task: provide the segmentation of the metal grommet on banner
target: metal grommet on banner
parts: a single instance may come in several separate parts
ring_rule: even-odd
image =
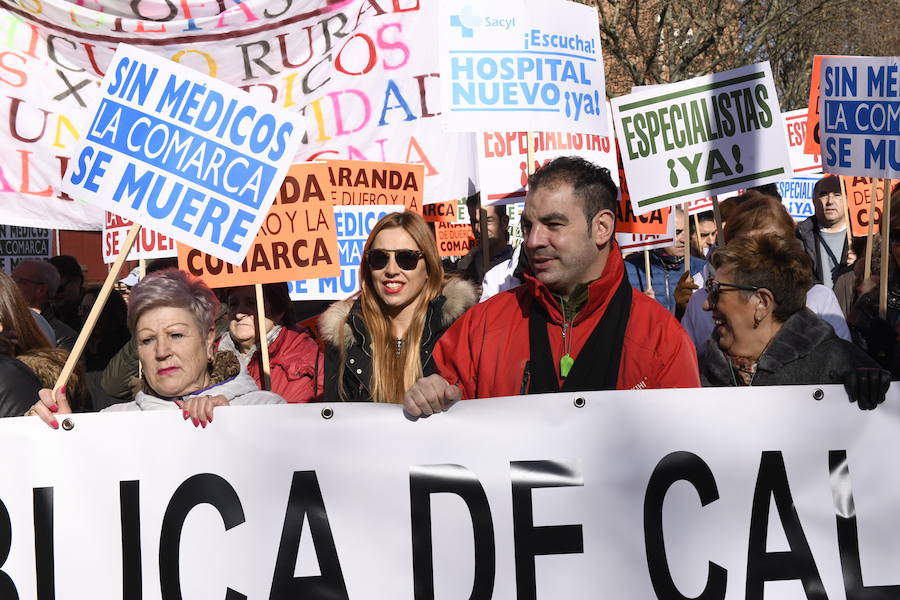
[[[813,398],[818,401],[821,401],[824,397],[824,391],[821,389],[816,389],[813,393]]]
[[[575,407],[580,408],[584,407],[586,404],[586,399],[582,397],[579,397],[575,398],[574,403]]]
[[[321,414],[324,419],[331,419],[333,416],[334,412],[332,408],[327,407],[322,409]]]
[[[62,421],[62,428],[67,431],[69,431],[73,429],[75,425],[73,421],[69,418],[67,418]]]

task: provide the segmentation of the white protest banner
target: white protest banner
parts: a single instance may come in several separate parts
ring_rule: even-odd
[[[0,464],[0,567],[3,598],[177,598],[215,600],[223,598],[410,600],[422,598],[539,598],[644,600],[695,596],[706,587],[710,599],[860,598],[878,586],[897,586],[900,479],[900,393],[895,385],[881,408],[865,413],[848,402],[840,386],[787,386],[783,387],[637,391],[565,394],[460,402],[447,413],[414,422],[405,419],[399,406],[348,403],[216,408],[215,422],[205,430],[189,426],[178,411],[71,415],[72,430],[53,431],[35,417],[0,421],[0,448],[13,459]]]
[[[62,190],[233,264],[241,264],[287,172],[301,140],[302,122],[296,113],[259,102],[246,92],[174,62],[124,44],[120,46],[101,85],[103,94],[90,128],[76,147],[76,158],[63,180]]]
[[[808,128],[807,121],[809,112],[805,109],[801,109],[783,113],[782,116],[785,127],[792,168],[795,175],[813,172],[818,173],[822,171],[821,156],[817,154],[806,154],[805,149]]]
[[[823,168],[826,173],[885,178],[900,178],[900,57],[827,57],[822,58],[820,89],[820,128]]]
[[[177,247],[174,239],[147,228],[142,228],[138,237],[129,253],[127,260],[153,259],[177,256]],[[108,264],[114,262],[120,251],[120,246],[124,241],[132,225],[131,221],[113,213],[106,212],[102,234],[103,239],[102,250],[104,263]]]
[[[443,124],[452,131],[518,131],[526,121],[530,131],[577,132],[599,135],[609,135],[606,116],[604,71],[596,9],[565,0],[504,0],[488,3],[476,3],[469,0],[441,0],[439,16],[440,61]]]
[[[340,275],[335,277],[299,280],[288,283],[291,300],[343,300],[360,290],[359,269],[365,242],[377,221],[387,214],[404,210],[403,205],[370,205],[356,206],[335,204],[334,215],[340,261]]]
[[[40,228],[0,225],[0,268],[9,274],[19,262],[31,259],[41,260],[50,258],[51,254],[53,230]]]
[[[781,181],[776,184],[779,192],[782,198],[782,203],[795,221],[803,220],[814,215],[813,196],[813,190],[816,183],[820,178],[819,176],[797,176],[785,181]]]
[[[300,162],[325,158],[415,163],[425,165],[429,199],[444,200],[467,195],[470,178],[475,178],[474,141],[471,135],[447,133],[440,126],[439,63],[435,49],[438,3],[413,0],[306,0],[297,3],[260,0],[227,3],[230,10],[204,0],[183,0],[159,4],[160,12],[141,2],[118,4],[112,12],[109,3],[43,0],[39,3],[4,3],[0,8],[0,23],[4,32],[0,108],[5,126],[0,133],[5,158],[0,168],[0,222],[25,226],[101,230],[104,218],[102,209],[74,200],[60,191],[61,178],[72,158],[76,141],[85,135],[100,93],[100,84],[118,43],[129,43],[244,89],[261,102],[297,112],[304,118],[303,144],[293,161]]]
[[[632,252],[668,247],[674,244],[676,235],[675,220],[673,213],[674,209],[668,208],[664,208],[660,210],[668,213],[664,218],[667,229],[667,233],[661,235],[651,234],[629,233],[616,233],[616,240],[622,253],[625,254]]]
[[[733,70],[657,87],[612,99],[612,106],[621,155],[635,215],[695,199],[699,196],[710,196],[788,178],[792,172],[784,128],[769,64],[765,62]]]
[[[528,163],[527,132],[486,131],[476,134],[481,202],[483,206],[506,204],[521,202],[527,194]],[[609,169],[614,182],[619,186],[618,169],[615,145],[607,136],[557,132],[534,132],[535,147],[533,171],[559,156],[577,155],[599,166]],[[612,130],[611,120],[608,116],[609,129]]]

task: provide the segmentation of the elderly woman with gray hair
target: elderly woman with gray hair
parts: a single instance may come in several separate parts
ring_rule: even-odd
[[[252,377],[242,370],[236,357],[230,352],[213,352],[213,342],[215,335],[214,320],[219,310],[219,303],[212,291],[201,281],[175,269],[167,269],[148,276],[134,287],[130,294],[128,324],[135,342],[142,371],[141,391],[136,394],[134,401],[109,407],[106,411],[182,409],[184,418],[204,427],[212,420],[214,408],[218,406],[285,403],[277,394],[260,390]],[[26,414],[36,414],[53,428],[59,427],[55,415],[71,412],[63,392],[59,390],[54,398],[50,389],[42,389],[39,394],[39,400]]]

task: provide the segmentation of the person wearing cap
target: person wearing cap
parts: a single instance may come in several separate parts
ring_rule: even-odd
[[[55,295],[60,283],[60,275],[54,266],[45,260],[24,260],[16,265],[12,272],[12,278],[18,287],[24,300],[36,315],[36,321],[54,345],[65,350],[72,350],[77,338],[77,332],[61,320],[57,318],[51,306],[51,300]],[[44,329],[45,322],[48,329]]]
[[[835,176],[825,176],[814,185],[813,198],[815,214],[800,223],[797,228],[797,234],[806,252],[813,261],[813,271],[814,283],[820,283],[829,288],[833,287],[834,281],[848,268],[847,217],[846,201],[841,191],[840,180]]]

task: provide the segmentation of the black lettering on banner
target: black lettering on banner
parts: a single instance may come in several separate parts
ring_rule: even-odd
[[[164,514],[159,543],[159,571],[161,596],[163,600],[182,600],[180,581],[180,545],[182,529],[187,516],[194,507],[203,504],[210,504],[220,513],[226,531],[245,522],[245,518],[243,509],[239,498],[233,487],[223,478],[217,475],[205,473],[192,476],[181,484],[171,498]],[[228,588],[226,592],[226,600],[246,600],[246,596]]]
[[[827,596],[792,498],[782,454],[779,450],[762,452],[759,471],[752,504],[749,538],[745,600],[763,600],[764,584],[768,581],[800,580],[808,600],[827,600]],[[770,501],[773,496],[790,549],[786,552],[766,552]]]
[[[293,474],[287,509],[273,577],[270,600],[287,600],[297,598],[326,598],[330,600],[342,600],[349,599],[322,495],[315,471],[298,471]],[[320,576],[294,577],[304,516],[309,525],[309,533],[312,537],[319,565]]]
[[[414,589],[414,599],[419,600],[434,600],[434,576],[430,495],[440,493],[450,493],[458,496],[466,503],[472,523],[474,542],[474,577],[470,600],[492,598],[495,576],[496,564],[494,530],[490,508],[484,488],[474,473],[462,466],[449,464],[411,466],[410,471],[410,499]]]
[[[719,495],[715,479],[708,465],[698,456],[690,452],[678,451],[669,454],[659,461],[652,474],[646,490],[644,504],[644,534],[648,568],[652,584],[657,598],[669,600],[689,600],[678,589],[672,577],[667,559],[663,529],[663,507],[666,495],[671,486],[678,481],[686,481],[696,488],[702,507],[719,499]],[[724,599],[726,594],[727,570],[715,563],[709,561],[707,582],[702,593],[693,600],[715,600]]]
[[[582,526],[578,524],[545,526],[534,526],[532,490],[536,488],[549,488],[583,486],[583,478],[572,469],[564,464],[556,461],[539,460],[535,461],[514,461],[510,463],[511,477],[517,595],[518,600],[529,600],[536,599],[535,557],[539,555],[574,554],[583,553],[583,539]]]
[[[858,528],[846,450],[829,451],[829,467],[836,515],[837,535],[843,580],[847,600],[883,600],[900,597],[900,585],[865,586],[863,582],[858,539]]]
[[[54,491],[53,487],[33,489],[33,514],[37,600],[55,600],[55,572],[53,538],[53,530],[54,526],[53,517]]]
[[[120,508],[121,530],[122,556],[123,600],[138,599],[142,598],[142,560],[140,526],[139,481],[120,481]]]
[[[7,509],[4,503],[0,500],[0,567],[4,566],[11,550],[12,540],[11,520]],[[4,571],[0,571],[0,598],[7,600],[18,600],[19,596],[15,585],[11,577]]]
[[[82,88],[90,84],[91,80],[87,78],[74,85],[72,85],[65,73],[61,70],[56,70],[57,74],[61,78],[67,89],[54,97],[53,99],[59,101],[63,100],[66,96],[73,95],[82,108],[87,108],[86,104],[78,92]]]

